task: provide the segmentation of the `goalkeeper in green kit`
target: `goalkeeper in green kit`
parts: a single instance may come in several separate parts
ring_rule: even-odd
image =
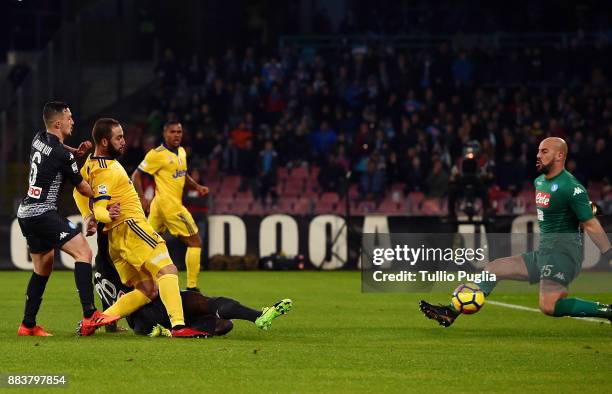
[[[539,145],[536,164],[538,171],[542,173],[534,182],[537,214],[541,234],[539,248],[535,251],[509,257],[497,259],[487,264],[485,270],[496,275],[497,280],[520,280],[540,284],[539,307],[544,314],[557,317],[564,316],[609,318],[612,322],[612,305],[576,298],[568,297],[568,285],[579,275],[583,253],[581,230],[586,232],[608,261],[612,258],[612,250],[610,242],[599,221],[595,218],[586,190],[575,177],[564,168],[568,150],[567,145],[563,139],[552,137],[543,140]],[[436,320],[442,326],[449,327],[460,314],[452,305],[433,305],[421,300],[419,305],[422,312],[430,319]],[[489,295],[496,285],[496,281],[486,281],[479,284],[485,295]]]

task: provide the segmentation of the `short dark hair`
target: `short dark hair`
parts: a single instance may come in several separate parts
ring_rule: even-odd
[[[96,145],[100,144],[102,139],[106,138],[107,140],[111,139],[112,132],[112,128],[120,125],[119,121],[115,119],[111,118],[99,118],[95,123],[93,127],[92,133],[92,137]]]
[[[163,130],[165,130],[169,127],[176,124],[180,124],[182,123],[178,120],[170,120],[166,122],[165,122],[163,126]]]
[[[59,101],[49,101],[44,105],[43,112],[43,119],[44,123],[48,126],[57,116],[62,114],[65,109],[69,108],[65,102]]]

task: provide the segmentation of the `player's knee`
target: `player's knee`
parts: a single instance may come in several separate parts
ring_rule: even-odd
[[[178,271],[175,265],[174,264],[170,264],[163,267],[158,271],[157,276],[158,278],[162,276],[163,275],[171,274],[178,275]]]

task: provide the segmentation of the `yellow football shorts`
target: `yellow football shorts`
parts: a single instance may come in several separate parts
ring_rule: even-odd
[[[154,198],[151,204],[148,220],[153,229],[159,233],[164,233],[167,229],[173,237],[188,237],[198,233],[198,228],[190,212],[182,205],[180,210],[172,212],[165,212],[162,208],[163,202],[162,202],[156,198]]]
[[[154,280],[160,269],[173,263],[169,255],[165,242],[161,236],[155,232],[147,222],[142,220],[129,219],[110,230],[108,234],[109,242],[109,254],[122,282],[128,286],[133,286],[137,283],[146,280]]]

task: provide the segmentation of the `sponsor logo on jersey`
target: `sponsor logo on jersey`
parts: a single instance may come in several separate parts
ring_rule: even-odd
[[[556,192],[554,191],[558,190],[558,186],[559,188],[558,184],[553,184],[551,187],[551,192]]]
[[[550,202],[551,194],[537,190],[536,189],[537,194],[536,192],[535,202],[538,207],[548,208],[547,207],[549,206]]]
[[[69,234],[65,232],[61,232],[59,236],[59,239],[62,240],[67,236],[69,235]]]
[[[29,186],[28,192],[27,195],[32,198],[36,199],[40,199],[41,194],[42,192],[42,188],[34,186]]]
[[[103,195],[107,194],[107,189],[105,185],[103,184],[102,184],[98,186],[98,194]]]
[[[184,177],[186,175],[187,171],[183,170],[176,170],[175,174],[173,176],[174,179],[181,178],[179,177]]]
[[[574,189],[573,196],[575,196],[579,194],[584,193],[584,190],[579,187],[575,187]]]

